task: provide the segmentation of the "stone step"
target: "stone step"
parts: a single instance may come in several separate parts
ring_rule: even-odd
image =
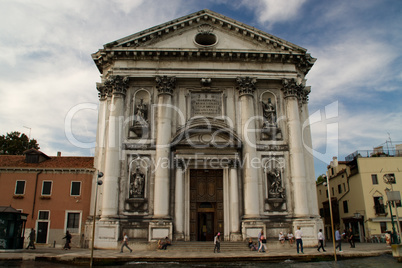
[[[168,246],[168,250],[177,251],[190,252],[194,252],[198,251],[203,252],[208,252],[213,250],[214,246],[213,241],[200,242],[196,241],[182,242],[184,241],[174,241],[172,246]],[[221,242],[221,250],[226,252],[231,251],[249,251],[248,243],[244,242]],[[268,241],[267,245],[268,249],[273,249],[288,248],[295,247],[295,245],[290,245],[287,243],[281,244],[277,241],[272,241],[272,244]]]

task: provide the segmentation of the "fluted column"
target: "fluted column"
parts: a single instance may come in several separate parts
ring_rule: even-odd
[[[254,118],[255,117],[254,110],[254,95],[256,79],[245,77],[238,77],[236,80],[238,84],[237,90],[239,90],[241,111],[240,117],[241,119],[242,135],[243,147],[242,156],[244,163],[243,173],[244,179],[244,205],[245,213],[244,218],[253,218],[258,217],[260,212],[259,207],[260,203],[259,199],[258,174],[256,169],[252,167],[251,163],[257,157],[256,148],[256,128]]]
[[[113,217],[118,214],[118,195],[120,171],[120,152],[122,137],[121,129],[123,128],[124,114],[123,116],[124,104],[124,99],[128,85],[129,80],[127,77],[111,76],[105,83],[105,85],[112,94],[111,106],[110,109],[108,130],[105,153],[105,164],[103,192],[102,213],[101,218],[105,219]]]
[[[229,168],[230,180],[230,209],[231,229],[231,233],[240,233],[239,201],[238,186],[237,166],[237,162],[233,160],[233,162]]]
[[[285,100],[287,119],[287,123],[289,135],[290,170],[290,174],[293,187],[294,205],[295,203],[294,212],[296,217],[302,217],[309,214],[307,193],[307,186],[304,151],[302,136],[302,130],[300,122],[299,106],[298,101],[299,100],[304,87],[299,84],[297,84],[295,79],[283,79],[283,89]]]
[[[176,167],[175,194],[175,214],[174,218],[175,222],[175,231],[176,239],[183,240],[184,238],[184,185],[183,166],[183,162],[179,160],[176,160]]]
[[[169,176],[170,172],[169,167],[166,167],[166,163],[170,163],[170,144],[171,136],[172,114],[172,96],[176,81],[175,77],[169,77],[165,76],[161,77],[157,76],[156,79],[158,94],[158,98],[156,135],[155,174],[154,199],[154,218],[165,218],[169,217],[169,204],[170,178]]]

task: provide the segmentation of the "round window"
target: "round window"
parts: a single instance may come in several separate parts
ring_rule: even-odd
[[[198,33],[195,37],[195,42],[197,45],[204,46],[212,46],[216,44],[218,40],[217,36],[215,34],[211,33]]]

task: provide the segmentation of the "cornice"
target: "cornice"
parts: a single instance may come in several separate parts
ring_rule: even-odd
[[[82,173],[86,174],[95,172],[95,169],[89,168],[34,168],[30,167],[25,168],[21,167],[0,167],[0,172],[27,172],[25,173],[33,172],[37,172],[41,171],[45,173]]]
[[[257,60],[263,62],[272,62],[293,63],[305,74],[310,70],[316,60],[308,53],[306,49],[252,27],[206,9],[171,21],[109,43],[105,44],[104,48],[93,54],[92,57],[101,73],[116,60],[147,60],[149,61],[170,60],[174,59],[179,60],[215,60],[234,61]],[[177,31],[181,31],[186,28],[199,26],[203,24],[208,24],[216,28],[221,28],[226,31],[232,32],[236,35],[240,35],[252,42],[261,43],[260,47],[266,47],[262,50],[228,50],[205,48],[183,49],[175,49],[147,48],[148,44],[155,42],[160,39]]]

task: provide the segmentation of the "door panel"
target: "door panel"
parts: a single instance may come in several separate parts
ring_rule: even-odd
[[[48,226],[48,222],[38,222],[38,226],[37,239],[36,243],[47,243],[47,238]]]

